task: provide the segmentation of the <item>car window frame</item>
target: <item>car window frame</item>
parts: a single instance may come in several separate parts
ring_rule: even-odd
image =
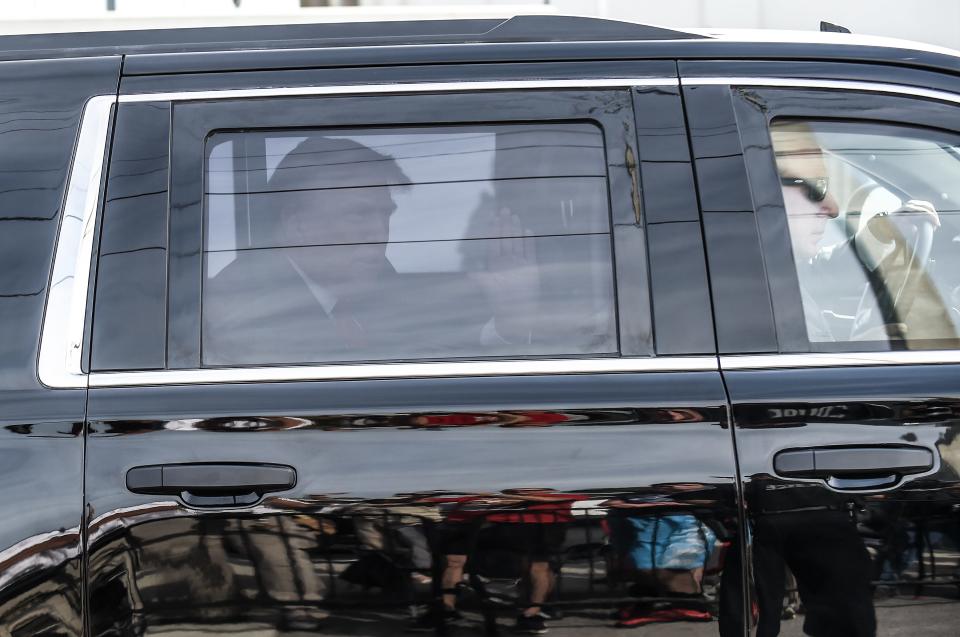
[[[767,284],[773,307],[779,354],[788,357],[798,355],[817,360],[814,364],[862,359],[864,364],[881,360],[899,361],[960,360],[960,350],[951,348],[924,350],[893,349],[880,342],[851,342],[829,343],[826,347],[808,341],[799,284],[769,132],[773,119],[785,119],[880,124],[937,130],[957,134],[960,130],[955,123],[960,107],[960,95],[941,91],[896,85],[837,80],[813,80],[782,78],[740,78],[684,78],[683,84],[724,84],[729,88],[736,116],[759,234]],[[762,360],[763,356],[753,356],[734,365],[754,365],[748,359]],[[824,90],[833,92],[829,99],[824,99]]]
[[[407,95],[399,85],[394,95],[354,93],[329,96],[303,96],[273,95],[258,100],[255,95],[234,96],[228,91],[223,100],[174,101],[171,137],[169,282],[167,369],[201,369],[200,299],[202,280],[202,254],[203,182],[195,177],[204,171],[207,136],[219,130],[395,127],[451,124],[591,122],[603,131],[606,152],[608,195],[611,218],[611,252],[613,256],[615,310],[617,314],[619,353],[609,357],[653,355],[645,234],[633,208],[639,186],[635,176],[620,158],[632,152],[636,157],[635,137],[630,129],[633,116],[629,89],[597,87],[511,91],[441,92]],[[359,361],[350,364],[378,365],[385,361]],[[541,356],[516,356],[517,360],[550,358]],[[338,363],[315,363],[320,366]]]
[[[623,354],[621,358],[568,358],[529,360],[509,360],[198,369],[152,369],[90,370],[80,363],[89,355],[90,315],[94,300],[96,243],[103,203],[103,184],[108,167],[112,125],[118,109],[127,104],[163,105],[165,109],[175,103],[279,96],[362,95],[480,91],[620,89],[655,98],[652,105],[644,98],[634,104],[634,117],[652,117],[658,127],[664,113],[671,122],[684,115],[676,106],[680,99],[680,81],[674,73],[611,74],[571,80],[569,74],[557,79],[394,83],[277,86],[270,88],[187,89],[174,92],[150,91],[92,96],[86,105],[74,154],[104,158],[102,162],[73,162],[64,204],[79,231],[59,233],[54,256],[54,270],[64,282],[47,294],[36,376],[45,387],[64,389],[108,388],[230,383],[512,376],[548,376],[562,374],[697,372],[718,371],[719,363],[713,343],[704,348],[703,338],[695,339],[694,347],[670,348],[640,355]],[[647,191],[641,187],[642,163],[678,161],[649,140],[649,132],[637,135],[627,120],[619,132],[631,147],[640,141],[642,149],[655,149],[641,157],[624,157],[625,189],[629,189],[631,201],[624,226],[633,228],[623,245],[636,255],[633,275],[645,284],[626,288],[635,298],[638,321],[649,327],[645,343],[655,340],[651,318],[651,298],[659,294],[651,285],[646,241],[647,220],[639,202],[649,206]],[[686,247],[697,252],[689,256],[703,268],[693,293],[669,293],[672,301],[698,301],[707,284],[702,243],[685,240]],[[685,124],[670,134],[674,148],[687,144]],[[672,268],[660,265],[660,278],[672,276]],[[682,225],[665,219],[663,226]],[[690,160],[684,153],[683,161],[690,170]],[[614,289],[620,300],[625,291]],[[711,315],[709,341],[713,338]],[[710,316],[708,302],[702,308]]]

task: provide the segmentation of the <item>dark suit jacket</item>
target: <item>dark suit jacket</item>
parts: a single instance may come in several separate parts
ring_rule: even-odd
[[[481,343],[481,331],[492,315],[488,304],[478,287],[463,274],[399,274],[385,259],[377,279],[357,282],[356,295],[338,300],[331,314],[327,313],[282,250],[238,252],[236,259],[204,284],[202,312],[203,335],[202,348],[204,365],[239,365],[434,358],[487,355]]]

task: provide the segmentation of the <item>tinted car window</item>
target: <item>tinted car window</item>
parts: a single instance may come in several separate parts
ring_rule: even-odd
[[[207,365],[254,364],[520,355],[610,354],[617,352],[607,184],[602,132],[590,123],[268,131],[215,133],[208,139],[205,209],[205,269],[203,293],[203,362]]]
[[[960,155],[956,136],[915,128],[878,124],[781,120],[772,123],[771,135],[778,166],[809,341],[822,349],[917,349],[957,347],[960,322]]]

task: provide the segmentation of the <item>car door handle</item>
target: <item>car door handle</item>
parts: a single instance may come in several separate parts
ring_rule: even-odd
[[[788,478],[810,478],[826,480],[828,485],[842,489],[866,489],[895,485],[904,475],[924,473],[934,468],[934,453],[925,447],[903,445],[889,446],[876,446],[820,447],[782,450],[774,456],[774,470],[777,475]]]
[[[276,464],[232,463],[192,463],[188,464],[170,464],[141,466],[132,468],[126,473],[126,487],[134,493],[161,495],[177,495],[188,504],[195,506],[229,506],[253,504],[265,493],[288,490],[296,485],[297,475],[293,467]]]

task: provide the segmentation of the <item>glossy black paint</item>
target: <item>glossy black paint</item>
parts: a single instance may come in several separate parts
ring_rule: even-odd
[[[933,366],[780,370],[725,372],[725,379],[734,407],[740,463],[753,538],[751,573],[759,607],[757,636],[773,635],[779,630],[784,596],[783,562],[791,569],[807,611],[801,619],[808,634],[883,634],[897,626],[912,626],[926,635],[953,635],[959,602],[957,550],[960,540],[957,512],[960,505],[960,464],[956,451],[958,435],[958,367],[949,365]],[[840,493],[829,489],[822,480],[800,480],[777,476],[771,465],[774,455],[782,449],[842,445],[911,445],[933,450],[938,467],[934,473],[905,480],[895,490]]]
[[[331,67],[320,65],[314,68],[280,70],[134,76],[124,77],[122,81],[122,92],[128,94],[185,91],[244,89],[277,86],[322,86],[351,85],[367,83],[405,83],[551,79],[647,77],[659,78],[676,76],[676,65],[672,61],[627,59],[598,62],[584,61],[573,62],[563,59],[533,63],[502,61],[479,65],[473,64],[419,65],[393,66],[376,65],[365,67]]]
[[[509,62],[513,61],[604,60],[640,59],[653,60],[747,61],[764,60],[798,63],[848,62],[863,65],[886,65],[908,69],[925,69],[956,74],[960,69],[960,64],[954,56],[884,47],[837,45],[817,43],[770,43],[714,41],[702,39],[679,41],[568,42],[529,42],[499,43],[495,45],[439,44],[423,47],[398,47],[389,51],[390,64],[407,65]],[[331,47],[323,49],[321,43],[295,42],[289,51],[281,47],[271,51],[223,51],[207,53],[148,53],[129,55],[124,75],[153,75],[203,73],[230,71],[276,70],[300,68],[383,66],[385,57],[384,48],[376,46]]]
[[[690,155],[685,122],[683,116],[681,98],[677,87],[658,86],[654,87],[637,87],[633,89],[634,106],[641,161],[656,164],[689,164]],[[647,218],[651,222],[696,220],[696,202],[694,194],[688,194],[686,199],[679,194],[677,200],[663,200],[653,199],[647,202]],[[680,186],[689,186],[689,183],[679,182]]]
[[[707,354],[716,352],[711,313],[690,309],[709,307],[710,299],[696,191],[682,102],[678,87],[650,87],[634,89],[634,106],[640,158],[640,172],[643,177],[643,210],[648,236],[651,288],[653,302],[656,349],[660,355]]]
[[[752,210],[753,206],[743,164],[743,158],[736,120],[727,87],[706,85],[684,87],[684,103],[690,123],[690,142],[697,173],[701,208],[702,212],[736,212]]]
[[[753,211],[744,212],[704,213],[703,222],[715,317],[724,316],[724,321],[715,318],[719,353],[724,354],[776,352],[777,348],[769,294],[762,277],[763,258],[758,245],[759,240]],[[742,312],[743,308],[750,308],[750,312]]]
[[[0,493],[3,504],[0,519],[0,630],[11,635],[42,634],[80,635],[82,631],[81,521],[82,511],[84,391],[51,391],[42,386],[37,379],[36,360],[53,248],[60,220],[60,208],[83,105],[91,94],[115,94],[119,77],[119,59],[35,61],[5,64],[0,69],[4,98],[0,104],[0,336]]]
[[[724,371],[724,379],[733,411],[744,499],[751,536],[748,569],[756,614],[753,632],[760,637],[788,631],[786,620],[795,616],[806,634],[843,635],[894,634],[901,626],[930,635],[953,635],[958,604],[960,475],[955,449],[957,437],[957,366],[935,365]],[[767,128],[772,117],[794,117],[906,123],[949,130],[959,128],[955,104],[870,93],[794,89],[736,88],[732,97],[756,212],[755,223],[744,220],[738,235],[757,235],[775,313],[779,352],[809,352],[780,186]],[[892,484],[843,491],[828,486],[829,479],[800,479],[777,474],[773,463],[777,453],[790,449],[873,447],[925,447],[935,459],[935,471],[905,477],[891,470]],[[744,310],[717,304],[717,326],[743,319]],[[863,349],[859,343],[836,343],[832,348]],[[742,602],[742,594],[733,587],[726,590]],[[722,271],[710,270],[715,284]],[[708,249],[713,247],[707,220]]]
[[[168,204],[169,104],[123,104],[118,109],[110,172],[103,211],[93,323],[91,368],[95,370],[160,369],[165,366],[166,340],[166,283]]]
[[[610,529],[627,521],[686,514],[717,535],[726,568],[713,564],[703,581],[720,599],[709,606],[722,634],[743,634],[747,626],[740,559],[750,561],[750,584],[760,587],[760,634],[778,629],[782,598],[776,558],[792,560],[803,585],[832,583],[832,599],[809,605],[808,632],[871,635],[871,617],[933,635],[954,634],[957,577],[942,570],[956,567],[959,463],[956,457],[957,366],[726,372],[754,538],[743,552],[726,395],[718,373],[663,373],[543,377],[251,384],[100,389],[92,390],[86,480],[92,509],[82,526],[85,390],[47,390],[36,381],[36,350],[58,213],[82,104],[88,95],[115,92],[121,61],[116,57],[5,64],[0,71],[6,124],[0,132],[0,278],[0,457],[9,512],[0,526],[0,628],[18,635],[84,633],[80,606],[89,601],[90,635],[136,635],[175,623],[194,634],[240,628],[393,634],[403,624],[406,605],[436,600],[449,550],[440,528],[457,507],[498,527],[529,514],[532,526],[564,528],[567,542],[543,559],[500,539],[472,535],[476,568],[463,592],[469,623],[492,625],[526,599],[502,582],[533,577],[531,562],[547,563],[561,576],[552,601],[568,615],[553,625],[610,627],[609,609],[663,602],[621,570],[624,550]],[[953,89],[960,63],[948,56],[867,47],[696,42],[519,42],[387,48],[372,46],[316,49],[318,33],[297,40],[288,26],[224,38],[208,29],[189,42],[169,33],[2,38],[2,59],[144,52],[126,57],[124,93],[375,82],[594,77],[670,77],[680,68],[691,76],[751,74],[872,80]],[[677,118],[668,116],[676,91],[636,91],[632,119],[618,102],[621,139],[607,142],[625,151],[609,159],[615,212],[619,291],[625,354],[651,354],[654,315],[657,353],[712,353],[706,330],[709,315],[688,163]],[[768,183],[751,179],[766,148],[736,95],[697,88],[686,91],[721,353],[797,351],[796,298],[779,296],[785,270],[764,266],[760,244],[785,239]],[[772,456],[781,449],[841,444],[920,444],[938,452],[941,469],[891,492],[852,497],[772,475]],[[127,468],[190,461],[295,463],[304,477],[291,491],[235,509],[184,498],[134,495],[124,485]],[[124,198],[142,200],[156,222],[165,184],[158,154],[157,184],[112,182],[100,256],[164,247],[157,226],[127,227],[112,213]],[[105,350],[110,339],[94,335],[94,365],[113,369],[160,367],[155,323],[133,358]],[[141,157],[151,126],[161,138],[164,105],[125,106],[117,130],[129,130],[135,112],[146,113],[143,145],[118,132],[114,160]],[[891,108],[876,108],[873,95],[862,106],[879,118],[927,117],[889,97]],[[401,38],[463,40],[436,24],[420,23]],[[141,271],[155,282],[142,301],[158,302],[162,270],[159,258]],[[108,292],[110,266],[101,262],[102,311],[127,297]],[[284,30],[275,51],[223,51],[267,39]],[[89,531],[89,591],[81,593],[81,544]],[[904,607],[905,592],[930,597],[932,610]],[[956,129],[955,108],[940,115],[921,121]],[[717,634],[716,623],[690,624],[691,634]],[[660,122],[672,135],[645,134],[643,122]],[[189,349],[169,358],[173,367],[193,364]],[[685,305],[699,310],[671,323],[669,314]],[[552,488],[567,494],[532,512]],[[800,96],[803,107],[820,108],[822,95]],[[897,605],[873,601],[879,591],[894,594]],[[474,20],[467,40],[491,26]],[[690,253],[682,262],[668,262],[675,251]],[[646,240],[652,241],[647,277]]]
[[[716,351],[713,330],[706,266],[703,256],[701,225],[696,222],[672,222],[648,226],[651,267],[651,289],[653,297],[654,317],[657,351],[661,355],[705,354]]]
[[[622,550],[608,546],[611,526],[678,513],[709,524],[723,552],[737,533],[734,468],[723,390],[717,373],[661,373],[537,377],[364,381],[96,389],[90,392],[91,430],[87,481],[91,507],[90,552],[92,634],[132,635],[176,623],[198,633],[228,626],[288,628],[300,619],[324,633],[392,634],[404,628],[411,604],[425,610],[443,592],[440,583],[454,551],[467,550],[472,564],[458,602],[469,624],[508,625],[525,594],[506,584],[526,573],[523,556],[554,569],[558,583],[549,603],[558,617],[548,623],[612,631],[611,610],[653,597],[631,585]],[[127,471],[135,466],[185,462],[247,462],[291,465],[298,473],[297,486],[245,508],[189,506],[180,498],[134,495],[125,486]],[[725,571],[710,567],[703,582],[711,590],[739,574],[736,562],[726,562]],[[516,533],[533,528],[558,537],[530,553]],[[471,548],[454,550],[450,533],[469,531]],[[690,624],[691,634],[716,635],[717,623]]]
[[[800,290],[795,266],[792,257],[792,251],[780,184],[775,164],[771,161],[773,154],[766,115],[745,100],[743,93],[738,93],[732,98],[741,125],[744,147],[744,159],[753,178],[750,184],[757,211],[756,217],[759,235],[763,237],[764,244],[770,246],[764,264],[774,311],[773,316],[778,344],[783,351],[802,352],[810,350],[800,302]],[[786,248],[787,259],[775,256],[775,250]]]
[[[777,350],[770,296],[764,275],[764,263],[758,247],[758,234],[741,143],[728,86],[684,86],[683,94],[690,135],[690,141],[697,178],[698,193],[707,250],[718,348],[720,353],[769,352]],[[742,308],[751,308],[750,312],[744,313]]]

